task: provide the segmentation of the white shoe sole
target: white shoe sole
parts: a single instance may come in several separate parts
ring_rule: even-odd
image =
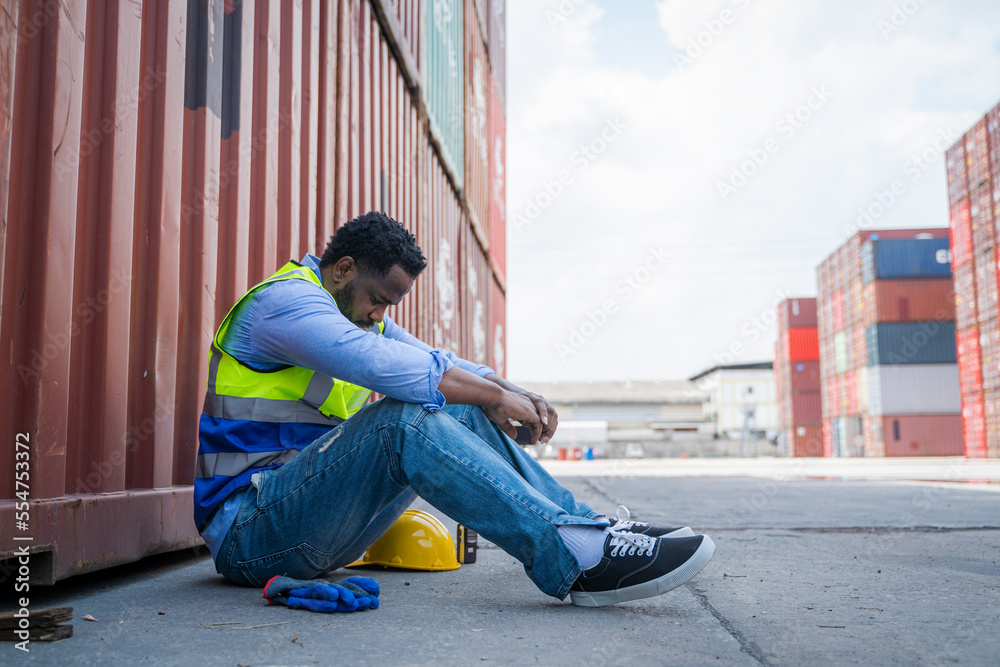
[[[689,527],[686,526],[671,532],[664,535],[664,537],[674,538],[683,537],[692,537],[696,535],[694,531]]]
[[[708,563],[714,555],[715,545],[707,535],[694,554],[678,568],[656,579],[624,588],[609,591],[591,592],[570,591],[571,603],[577,606],[590,607],[599,607],[620,602],[657,596],[679,587],[697,575]]]

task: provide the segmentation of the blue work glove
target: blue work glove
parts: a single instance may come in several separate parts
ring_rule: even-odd
[[[379,608],[379,585],[374,579],[363,577],[351,577],[334,582],[322,579],[300,580],[278,575],[269,580],[264,588],[263,596],[271,604],[284,604],[289,607],[327,613],[334,612],[351,612]]]

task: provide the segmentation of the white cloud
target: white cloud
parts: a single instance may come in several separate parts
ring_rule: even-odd
[[[770,305],[776,290],[790,289],[797,295],[815,294],[815,266],[845,239],[843,229],[878,190],[903,176],[907,157],[932,145],[939,127],[963,131],[1000,97],[1000,7],[992,3],[927,3],[897,31],[883,40],[877,21],[891,15],[893,3],[773,0],[659,3],[640,16],[638,5],[587,1],[554,28],[545,17],[559,2],[509,2],[508,137],[508,223],[541,195],[560,171],[570,171],[571,182],[522,230],[508,230],[508,324],[510,373],[519,379],[682,377],[710,364],[734,340],[748,344],[745,359],[771,358],[773,331],[752,342],[740,331],[747,319]],[[601,39],[603,23],[652,18],[678,54],[726,6],[737,16],[690,64],[656,63],[661,74],[650,74],[650,62],[609,62],[615,46]],[[555,348],[645,255],[657,243],[678,251],[671,265],[655,273],[603,326],[565,363]],[[944,166],[938,159],[878,223],[887,227],[947,225]],[[770,137],[779,148],[751,179],[724,203],[716,185]],[[786,138],[775,125],[806,102],[813,87],[825,85],[834,95]],[[582,171],[573,160],[616,117],[628,126]],[[648,36],[651,53],[661,46]]]

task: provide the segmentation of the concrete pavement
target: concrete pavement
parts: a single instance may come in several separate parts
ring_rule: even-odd
[[[994,665],[1000,646],[1000,496],[981,468],[977,483],[932,483],[916,481],[913,473],[887,481],[875,480],[877,465],[849,464],[835,476],[785,470],[785,461],[637,462],[624,470],[607,461],[552,465],[560,480],[591,505],[608,512],[625,503],[637,518],[668,524],[683,522],[711,535],[717,545],[716,557],[691,583],[659,597],[595,609],[577,608],[538,593],[514,559],[492,545],[479,551],[479,562],[445,574],[371,570],[382,586],[381,608],[371,613],[322,615],[266,605],[257,591],[223,583],[202,548],[61,582],[50,590],[32,589],[32,607],[74,606],[74,638],[51,644],[32,642],[30,655],[0,643],[3,664],[343,664],[687,665],[938,664]],[[940,479],[960,461],[923,461],[924,479]],[[101,622],[80,620],[89,613]]]

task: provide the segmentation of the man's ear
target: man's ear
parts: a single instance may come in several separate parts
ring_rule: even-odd
[[[357,272],[357,267],[354,259],[348,256],[344,256],[335,263],[334,267],[333,276],[335,283],[341,283],[349,281]]]

